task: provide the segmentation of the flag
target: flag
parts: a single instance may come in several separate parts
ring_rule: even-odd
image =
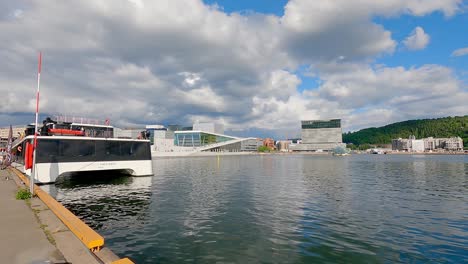
[[[11,164],[12,160],[12,149],[13,135],[12,126],[10,125],[9,133],[8,135],[7,150],[7,154],[5,166],[9,166]]]

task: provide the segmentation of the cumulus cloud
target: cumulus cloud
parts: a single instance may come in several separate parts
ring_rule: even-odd
[[[452,52],[451,56],[454,57],[456,57],[468,55],[468,47],[464,47],[466,48],[461,48],[456,50]]]
[[[227,128],[240,129],[245,128],[266,129],[277,126],[279,130],[298,129],[300,119],[341,117],[354,122],[344,123],[351,128],[367,112],[366,107],[394,113],[386,115],[389,119],[416,116],[434,112],[425,106],[428,102],[441,107],[440,114],[454,114],[466,111],[466,106],[452,107],[447,98],[440,95],[440,89],[447,89],[458,96],[455,100],[467,97],[449,68],[429,64],[418,68],[393,68],[369,66],[367,63],[377,56],[395,51],[396,43],[390,31],[371,20],[375,16],[395,17],[403,14],[421,16],[438,11],[450,16],[457,12],[461,2],[457,0],[429,0],[421,4],[420,0],[362,1],[358,5],[342,0],[332,2],[296,0],[288,1],[283,17],[253,13],[249,14],[226,13],[217,7],[204,4],[201,0],[114,0],[69,2],[48,0],[35,1],[5,1],[0,4],[0,72],[1,116],[17,116],[23,123],[30,122],[26,115],[34,111],[35,79],[37,51],[43,50],[41,109],[43,113],[60,113],[102,118],[110,117],[114,124],[123,126],[153,123],[170,123],[189,124],[195,120],[218,121],[225,123]],[[312,67],[322,81],[318,90],[298,92],[302,77],[295,72],[304,65]]]
[[[430,36],[429,35],[425,33],[423,28],[418,26],[411,33],[403,42],[406,47],[411,50],[419,50],[423,49],[428,45],[430,40]]]
[[[468,93],[464,88],[462,83],[456,79],[455,75],[451,69],[443,66],[435,65],[426,65],[411,68],[397,67],[370,66],[365,64],[344,64],[329,63],[316,66],[322,79],[323,83],[314,95],[332,102],[338,102],[341,108],[349,110],[349,115],[345,123],[349,129],[355,129],[367,126],[381,125],[393,121],[400,121],[415,118],[436,116],[463,115],[468,112],[468,106],[463,102],[468,99]],[[386,113],[379,116],[375,113]]]

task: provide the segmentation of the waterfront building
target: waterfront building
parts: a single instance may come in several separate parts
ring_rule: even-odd
[[[403,139],[401,138],[392,140],[392,150],[396,150],[408,152],[424,152],[425,148],[425,146],[429,143],[423,139],[417,140],[413,134],[412,136],[411,136],[407,139]]]
[[[424,152],[425,149],[424,142],[422,139],[418,140],[414,139],[412,140],[411,141],[411,148],[413,152]]]
[[[241,151],[244,152],[256,152],[260,146],[263,146],[263,141],[262,139],[254,138],[248,138],[248,139],[241,141]]]
[[[392,150],[407,151],[411,151],[410,139],[405,139],[399,138],[397,139],[393,139],[392,142]]]
[[[149,134],[149,138],[152,145],[154,143],[154,139],[173,139],[173,131],[170,130],[162,125],[146,125],[145,129]]]
[[[146,126],[146,130],[150,133],[150,140],[152,144],[151,150],[154,156],[160,155],[164,153],[174,153],[174,155],[183,153],[190,154],[190,153],[206,151],[211,152],[230,152],[253,151],[257,151],[259,144],[262,144],[255,138],[241,138],[218,133],[213,131],[224,132],[224,128],[222,125],[211,123],[196,123],[191,127],[185,127],[177,125],[171,125],[166,128],[166,127],[159,125],[150,125]],[[207,130],[197,130],[194,128],[201,128]]]
[[[301,121],[301,130],[302,142],[299,144],[291,144],[289,149],[293,151],[330,151],[337,147],[345,147],[345,145],[342,141],[342,136],[341,119],[332,119],[328,120],[305,120]]]
[[[279,141],[278,141],[276,145],[277,149],[278,150],[282,152],[288,152],[289,150],[289,145],[292,143],[291,140],[281,140]]]
[[[202,131],[197,131],[194,130],[190,131],[174,131],[174,143],[176,146],[187,147],[198,147],[212,144],[217,143],[225,142],[231,140],[236,139],[237,138],[225,135],[218,134]]]
[[[463,150],[463,140],[459,137],[450,137],[452,138],[447,138],[443,139],[444,141],[443,145],[444,149],[452,151],[459,151]]]
[[[273,139],[269,138],[265,138],[263,141],[263,146],[264,146],[270,149],[270,150],[274,150],[276,149],[275,142]]]
[[[226,135],[202,131],[190,130],[192,131],[174,131],[174,145],[177,150],[193,150],[198,152],[202,151],[215,152],[230,152],[253,151],[252,147],[258,145],[257,139],[253,138],[242,138]]]
[[[414,136],[410,136],[409,139],[400,139],[402,138],[392,140],[392,150],[404,151],[411,152],[436,151],[459,151],[463,150],[463,141],[460,137],[440,138],[436,138],[430,137],[417,140]]]
[[[429,137],[427,138],[423,138],[424,144],[424,149],[429,151],[430,150],[435,150],[436,148],[436,142],[433,137]],[[396,147],[395,149],[397,149]]]

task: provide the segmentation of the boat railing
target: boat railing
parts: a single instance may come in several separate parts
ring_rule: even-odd
[[[97,119],[88,118],[73,116],[57,115],[56,117],[55,115],[55,120],[59,122],[64,122],[77,123],[84,124],[103,125],[110,125],[110,119],[101,120]]]

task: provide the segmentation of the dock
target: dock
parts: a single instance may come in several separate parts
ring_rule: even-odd
[[[27,200],[17,200],[15,196],[19,188],[28,188],[27,179],[20,172],[13,169],[0,170],[0,207],[2,211],[0,215],[0,232],[2,239],[0,243],[0,259],[6,263],[20,264],[26,263],[133,263],[128,258],[121,259],[109,249],[103,246],[105,239],[99,240],[100,236],[73,215],[67,215],[68,210],[64,208],[56,201],[37,186],[35,186],[35,192],[37,196]],[[95,249],[97,243],[99,244],[99,248]]]

